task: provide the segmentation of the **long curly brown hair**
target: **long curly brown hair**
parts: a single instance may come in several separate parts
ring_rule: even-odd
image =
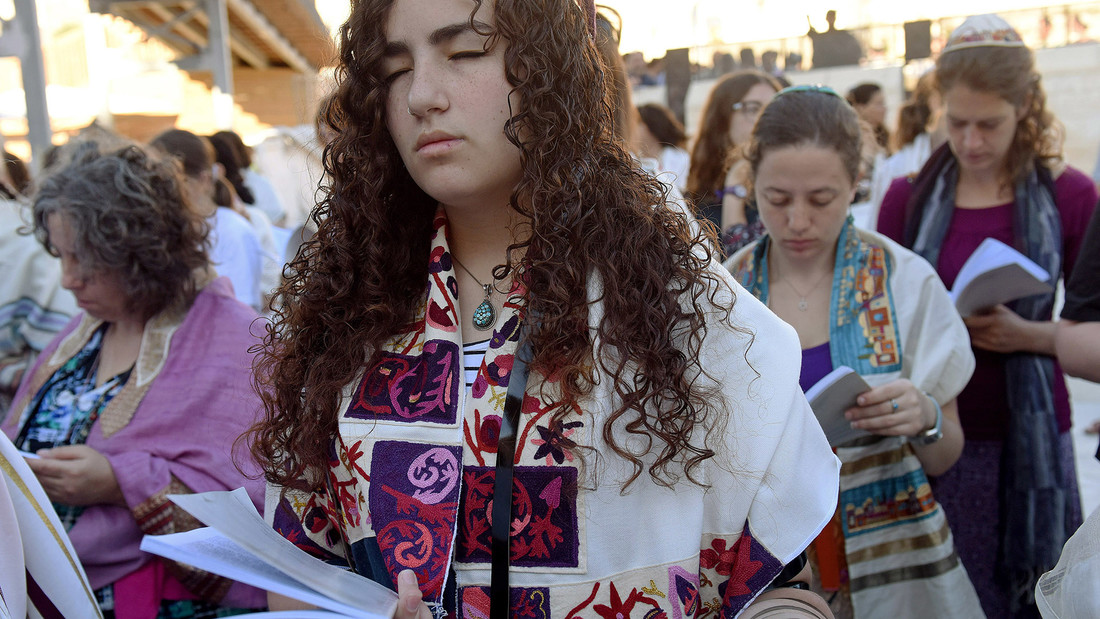
[[[1001,47],[983,46],[948,51],[942,54],[936,64],[936,85],[940,93],[945,93],[958,83],[977,91],[994,93],[1026,113],[1017,123],[1014,138],[1005,159],[1002,175],[1005,182],[1014,183],[1029,175],[1037,160],[1050,167],[1061,159],[1061,128],[1046,107],[1046,96],[1041,83],[1041,77],[1035,66],[1033,53],[1028,47]]]
[[[716,308],[715,293],[723,283],[709,269],[711,253],[682,215],[664,207],[664,187],[637,167],[614,136],[606,74],[592,43],[584,12],[571,0],[495,0],[495,23],[487,45],[505,44],[505,74],[520,102],[504,132],[521,151],[523,174],[511,197],[511,207],[527,220],[531,235],[511,246],[507,263],[496,267],[494,277],[504,277],[519,265],[512,258],[521,254],[528,291],[525,305],[540,321],[529,335],[532,371],[558,379],[562,395],[556,419],[575,413],[577,402],[592,391],[597,366],[612,380],[620,403],[602,427],[602,437],[616,454],[634,464],[627,486],[646,470],[659,483],[674,483],[714,455],[707,440],[724,419],[713,393],[699,386],[698,352],[706,330],[703,314]],[[279,292],[283,300],[258,357],[255,377],[264,399],[265,416],[252,431],[253,451],[271,483],[294,487],[320,483],[337,429],[341,391],[358,377],[372,352],[416,319],[428,276],[429,240],[437,204],[409,177],[385,124],[386,89],[380,73],[387,13],[394,0],[358,0],[340,31],[341,63],[337,69],[338,92],[325,123],[342,131],[323,153],[328,184],[313,215],[318,233],[298,253]],[[588,285],[592,276],[600,278],[605,316],[594,335],[589,331]],[[631,437],[611,432],[620,423]],[[639,435],[646,448],[632,449]],[[718,308],[728,320],[731,307]]]
[[[721,78],[713,87],[702,109],[700,122],[691,154],[689,173],[686,185],[686,197],[698,206],[710,198],[714,191],[722,187],[733,159],[733,149],[745,145],[734,145],[730,137],[730,127],[734,113],[733,105],[741,101],[753,87],[759,84],[768,84],[778,92],[782,87],[773,76],[757,70],[748,69],[735,72]]]

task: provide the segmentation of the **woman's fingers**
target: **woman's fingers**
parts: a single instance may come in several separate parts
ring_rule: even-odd
[[[423,595],[418,585],[416,574],[411,570],[406,569],[398,574],[398,608],[394,619],[431,619],[431,612],[423,601]]]

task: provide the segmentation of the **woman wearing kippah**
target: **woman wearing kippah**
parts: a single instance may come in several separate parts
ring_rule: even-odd
[[[963,263],[985,238],[995,238],[1021,251],[1048,272],[1052,282],[1071,273],[1098,194],[1089,177],[1061,162],[1055,121],[1045,107],[1045,97],[1031,52],[1012,28],[995,14],[971,17],[955,30],[936,65],[936,77],[946,116],[948,143],[935,151],[916,178],[895,180],[884,199],[877,224],[880,231],[928,259],[948,287],[953,285]],[[1070,406],[1063,375],[1054,357],[1053,292],[994,306],[966,319],[977,364],[973,379],[958,397],[959,414],[967,441],[956,467],[934,480],[933,489],[951,517],[959,551],[990,617],[1034,615],[1033,591],[1038,576],[1055,565],[1062,546],[1081,521],[1070,433]]]
[[[256,427],[254,450],[271,484],[265,514],[280,533],[323,560],[339,563],[398,592],[397,618],[457,617],[746,617],[766,603],[781,604],[784,617],[823,617],[824,601],[801,587],[809,574],[796,559],[834,512],[839,466],[797,385],[797,342],[793,332],[721,270],[690,215],[665,206],[667,187],[639,167],[614,132],[605,66],[595,46],[595,6],[570,0],[359,0],[341,30],[337,94],[328,124],[340,130],[325,152],[327,179],[315,236],[300,249],[281,291],[284,301],[266,338],[257,374],[265,384],[265,419]],[[296,602],[271,596],[272,608],[287,608]]]

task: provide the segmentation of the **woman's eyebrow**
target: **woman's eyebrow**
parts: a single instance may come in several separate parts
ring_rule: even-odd
[[[428,38],[429,45],[436,46],[448,42],[468,32],[474,32],[478,34],[488,31],[491,27],[486,23],[475,20],[472,23],[468,21],[444,26],[432,32]],[[386,43],[383,53],[383,57],[391,57],[410,52],[407,43],[399,41]]]

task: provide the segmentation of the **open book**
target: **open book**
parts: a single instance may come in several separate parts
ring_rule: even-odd
[[[1048,273],[1036,263],[1013,248],[993,238],[986,238],[966,261],[959,272],[950,294],[961,316],[967,317],[982,309],[1032,295],[1048,293],[1053,290]]]
[[[169,496],[171,500],[209,527],[186,532],[159,536],[144,536],[141,546],[142,550],[332,611],[295,611],[291,614],[277,613],[260,613],[251,616],[346,617],[365,619],[382,619],[391,617],[396,609],[397,594],[388,588],[354,573],[323,562],[301,550],[274,530],[260,517],[244,489]]]
[[[852,423],[843,416],[846,410],[855,406],[857,397],[871,388],[858,373],[848,366],[839,366],[821,379],[806,391],[805,395],[831,446],[835,447],[860,437],[870,435],[867,431],[850,427]]]

